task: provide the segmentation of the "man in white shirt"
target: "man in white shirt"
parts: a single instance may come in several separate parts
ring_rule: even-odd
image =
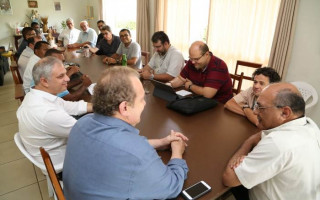
[[[75,28],[74,27],[74,22],[72,18],[68,18],[66,21],[67,26],[68,28],[63,30],[60,34],[58,38],[59,47],[60,46],[67,46],[69,44],[73,44],[77,42],[79,35],[81,31]]]
[[[42,59],[35,65],[32,72],[35,83],[35,88],[30,91],[25,97],[17,112],[17,116],[19,124],[19,130],[22,141],[28,152],[39,162],[43,162],[40,154],[39,147],[44,147],[49,153],[56,170],[60,172],[62,169],[64,159],[67,140],[71,129],[77,120],[70,115],[80,115],[92,111],[92,105],[83,101],[75,102],[65,101],[56,95],[67,89],[67,83],[70,79],[66,74],[66,70],[60,60],[54,57],[49,56]]]
[[[275,83],[266,87],[259,96],[254,107],[254,112],[258,118],[258,126],[262,131],[248,138],[230,160],[223,175],[223,182],[226,186],[233,187],[242,185],[249,190],[249,194],[250,200],[271,200],[275,199],[292,200],[311,200],[320,199],[320,131],[316,124],[309,118],[305,117],[305,103],[300,93],[294,85],[287,83]],[[241,197],[243,199],[248,199],[248,193],[243,190],[240,195],[247,195],[247,198]],[[239,193],[235,196],[238,197]]]
[[[23,77],[23,87],[26,94],[30,91],[30,88],[34,85],[33,81],[32,72],[34,66],[40,59],[44,57],[46,52],[50,47],[49,43],[44,41],[40,41],[36,43],[34,49],[34,55],[31,56],[25,70]]]
[[[37,42],[42,40],[40,36],[34,36],[34,37],[27,39],[28,45],[24,51],[22,53],[19,58],[18,62],[18,66],[19,72],[21,77],[23,77],[24,73],[28,63],[31,56],[34,55],[34,47]]]
[[[145,79],[153,79],[164,82],[167,82],[178,76],[184,66],[184,59],[182,53],[172,46],[168,37],[163,31],[158,31],[153,34],[152,38],[153,46],[156,51],[152,57],[149,63],[143,68],[141,72],[141,76]]]
[[[98,37],[96,32],[94,29],[90,28],[87,21],[81,21],[80,24],[80,26],[82,30],[82,32],[80,32],[78,39],[75,44],[68,44],[67,47],[70,48],[77,48],[82,47],[86,45],[91,45],[89,46],[94,47],[96,46],[97,38]]]

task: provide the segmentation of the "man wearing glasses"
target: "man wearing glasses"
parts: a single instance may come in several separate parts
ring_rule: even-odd
[[[172,46],[168,37],[167,34],[162,31],[158,31],[153,34],[152,38],[153,46],[156,52],[153,55],[149,63],[145,66],[141,72],[141,76],[145,79],[154,79],[160,81],[167,82],[173,79],[178,76],[182,69],[184,65],[184,59],[182,53]]]
[[[126,29],[122,29],[119,33],[120,38],[121,42],[115,54],[114,54],[110,57],[106,57],[103,61],[107,63],[108,64],[119,64],[122,58],[122,55],[125,54],[127,58],[127,65],[135,66],[136,68],[140,69],[142,68],[141,53],[141,49],[140,45],[136,42],[132,41],[130,30]]]
[[[254,112],[258,118],[258,126],[262,131],[248,138],[230,160],[223,175],[223,182],[226,186],[233,187],[237,186],[235,195],[237,199],[263,200],[270,199],[284,199],[297,200],[304,199],[308,200],[319,199],[320,195],[319,187],[320,183],[320,131],[316,124],[309,118],[305,117],[305,102],[296,87],[288,83],[274,83],[265,88],[260,95],[254,107]],[[249,195],[245,188],[249,189]]]
[[[280,81],[280,77],[277,72],[273,69],[269,67],[261,67],[263,68],[259,68],[252,74],[253,80],[253,86],[243,91],[231,99],[225,104],[225,108],[233,112],[243,116],[247,117],[249,121],[256,125],[258,124],[258,120],[256,115],[254,115],[253,110],[254,105],[256,101],[263,89],[271,83],[278,82]]]
[[[179,87],[184,84],[185,88],[190,91],[196,94],[201,95],[208,98],[213,98],[222,103],[226,103],[233,96],[232,91],[232,84],[230,76],[228,70],[227,66],[224,61],[217,57],[212,54],[209,50],[208,46],[204,42],[200,41],[195,41],[189,49],[189,60],[186,65],[183,69],[178,77],[169,82],[173,88]]]
[[[34,29],[30,27],[25,27],[24,29],[23,27],[22,34],[23,38],[21,44],[19,46],[17,53],[15,55],[18,61],[18,57],[19,58],[21,54],[28,45],[27,39],[28,41],[28,39],[33,37],[36,36],[36,33]]]

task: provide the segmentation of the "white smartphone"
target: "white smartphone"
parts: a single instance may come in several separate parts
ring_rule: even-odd
[[[211,190],[211,187],[206,183],[203,181],[201,181],[193,185],[182,191],[182,196],[187,200],[193,200],[198,198],[203,195],[207,193]]]

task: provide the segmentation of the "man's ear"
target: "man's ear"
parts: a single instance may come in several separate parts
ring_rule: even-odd
[[[119,106],[119,113],[123,116],[127,116],[128,106],[128,102],[126,101],[124,101],[120,103]]]
[[[40,84],[46,88],[50,87],[49,86],[48,81],[46,78],[41,77],[40,80]]]
[[[288,106],[286,106],[282,108],[282,111],[281,116],[284,120],[289,119],[292,115],[293,113],[290,107]]]

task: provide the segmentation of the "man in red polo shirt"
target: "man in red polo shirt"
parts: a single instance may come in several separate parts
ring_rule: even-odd
[[[189,60],[183,69],[178,77],[169,82],[173,88],[179,87],[184,85],[186,89],[192,92],[205,97],[215,99],[221,103],[225,103],[233,97],[232,90],[232,82],[228,70],[227,66],[224,61],[217,57],[212,54],[209,50],[208,46],[204,42],[200,41],[195,41],[189,49]]]

